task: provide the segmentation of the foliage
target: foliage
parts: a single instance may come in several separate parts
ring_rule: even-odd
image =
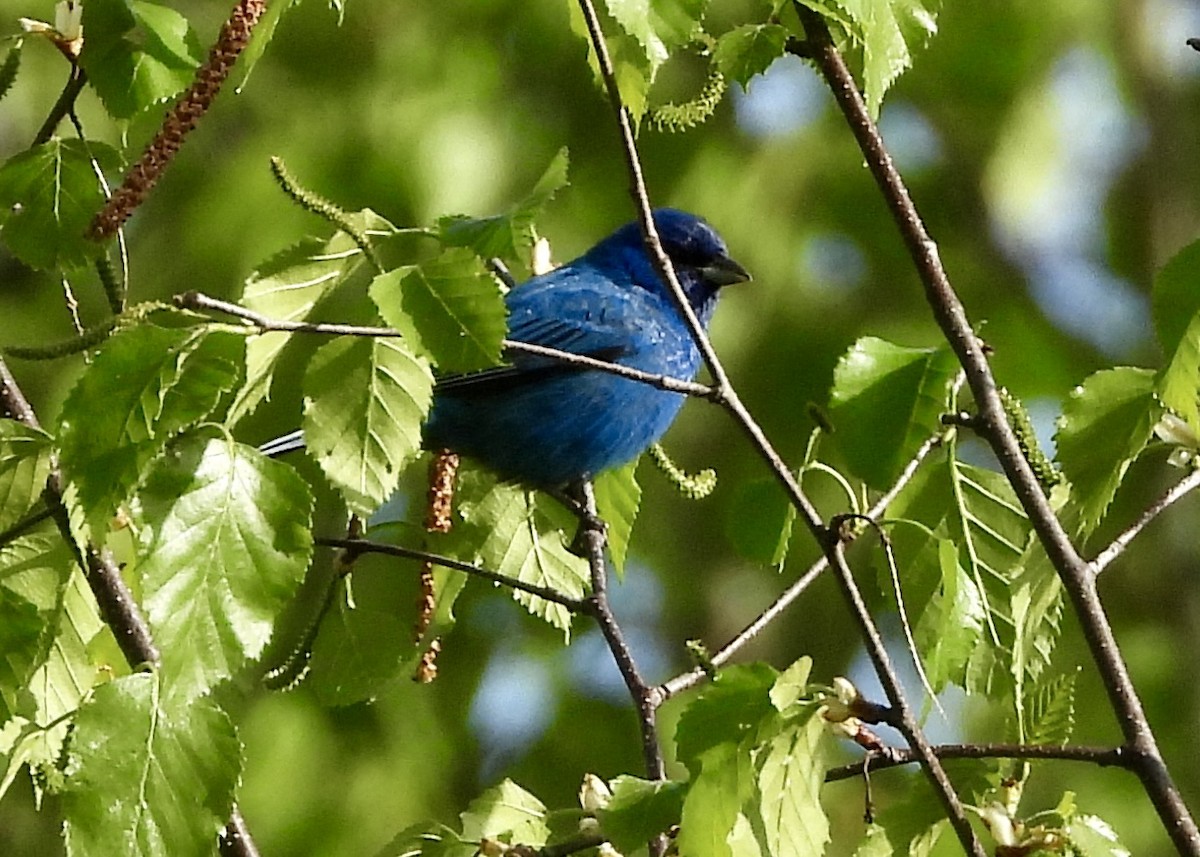
[[[87,86],[47,139],[32,143],[78,40],[65,23],[27,22],[0,65],[0,96],[18,119],[0,140],[0,356],[50,354],[61,362],[10,361],[42,424],[15,408],[7,379],[0,435],[0,812],[0,851],[22,852],[4,829],[39,825],[70,854],[209,854],[236,805],[271,853],[434,855],[499,854],[514,846],[644,852],[663,833],[687,856],[942,853],[955,833],[922,772],[873,774],[864,827],[860,793],[825,781],[837,765],[884,740],[872,731],[885,701],[855,667],[859,638],[836,594],[809,591],[800,621],[773,616],[759,662],[734,664],[697,643],[704,676],[688,680],[685,637],[716,647],[841,537],[873,613],[938,695],[970,701],[952,724],[965,739],[1064,748],[1075,738],[1113,743],[1103,695],[1067,607],[1072,591],[1022,490],[983,448],[983,407],[962,389],[959,343],[938,334],[845,128],[818,115],[788,138],[754,139],[730,118],[811,45],[802,22],[815,12],[849,62],[871,117],[889,120],[888,104],[919,104],[953,149],[986,165],[913,172],[953,275],[1007,385],[1057,414],[1051,465],[1036,443],[1047,410],[1004,401],[1053,511],[1078,543],[1103,547],[1145,512],[1180,465],[1194,470],[1200,439],[1200,241],[1154,233],[1114,237],[1114,263],[1152,285],[1149,313],[1160,354],[1132,349],[1119,366],[1060,331],[1011,282],[1018,276],[956,194],[975,193],[1002,130],[1016,136],[1045,90],[1046,55],[1096,10],[973,12],[920,0],[606,0],[599,11],[618,91],[637,128],[654,198],[706,213],[760,280],[725,298],[713,334],[740,391],[822,515],[812,539],[785,477],[757,469],[764,446],[700,402],[667,442],[694,477],[663,452],[599,476],[594,491],[608,556],[619,577],[610,618],[586,554],[586,528],[562,499],[462,466],[449,533],[427,531],[422,430],[439,376],[502,364],[507,330],[499,268],[534,273],[545,234],[564,258],[631,214],[599,56],[577,4],[415,4],[399,33],[394,12],[333,3],[339,30],[318,4],[271,2],[222,97],[115,245],[91,240],[88,226],[155,130],[159,112],[204,71],[212,14],[204,4],[86,0],[77,69]],[[1122,854],[1163,848],[1126,792],[1033,763],[968,759],[951,771],[958,795],[996,853]],[[1195,540],[1154,530],[1127,558],[1154,609],[1130,658],[1170,763],[1193,807],[1200,784],[1178,688],[1190,674],[1171,657],[1197,644],[1183,614],[1196,582],[1163,569],[1188,567]],[[160,652],[155,663],[128,663],[122,620],[97,593],[110,560]],[[626,663],[619,695],[591,654],[602,637],[612,655],[679,676],[640,698]],[[249,441],[300,423],[308,458],[270,459]],[[347,530],[374,543],[441,557],[421,589],[419,558],[328,545]],[[641,714],[660,712],[661,737],[635,731],[627,688]],[[276,166],[281,195],[268,176],[266,151],[286,150],[300,180]],[[442,676],[431,688],[409,680],[440,647]],[[498,574],[522,612],[468,572]],[[233,315],[196,299],[196,291],[234,297]],[[668,757],[664,775],[638,767],[639,752]],[[802,415],[807,400],[825,404],[811,433]],[[848,289],[845,303],[813,284],[823,278]],[[1169,258],[1142,259],[1162,244],[1183,245]],[[287,696],[261,687],[273,669]]]

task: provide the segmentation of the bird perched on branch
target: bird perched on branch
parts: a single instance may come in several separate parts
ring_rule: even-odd
[[[557,487],[634,459],[665,433],[683,403],[683,395],[596,369],[583,368],[553,358],[508,351],[505,366],[439,378],[423,437],[427,449],[448,449],[472,457],[504,478],[539,487]],[[510,339],[587,356],[658,375],[691,380],[702,358],[668,285],[656,274],[638,222],[631,222],[615,231],[574,261],[512,289],[506,298]],[[731,258],[721,237],[701,218],[672,208],[654,211],[654,224],[694,313],[705,328],[713,315],[720,287],[751,279],[745,269]],[[297,431],[261,447],[271,456],[304,446]]]

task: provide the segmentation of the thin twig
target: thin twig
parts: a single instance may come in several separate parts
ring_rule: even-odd
[[[1128,546],[1142,531],[1164,511],[1178,500],[1200,486],[1200,468],[1193,470],[1144,511],[1138,519],[1119,535],[1090,562],[1091,573],[1097,577],[1105,568],[1121,555]]]
[[[810,566],[808,570],[738,634],[718,650],[710,659],[712,666],[719,667],[726,663],[783,613],[829,566],[829,558],[824,554]],[[869,519],[878,520],[895,498],[911,480],[926,457],[943,442],[943,435],[935,435],[926,439],[906,466],[890,489],[875,502],[865,514]],[[659,692],[664,700],[696,685],[708,678],[704,669],[698,667],[675,677],[660,685]]]
[[[176,296],[173,300],[177,307],[198,311],[217,311],[236,317],[265,332],[292,332],[318,334],[397,338],[403,335],[393,328],[327,323],[301,322],[273,319],[239,305],[214,298],[199,292],[191,291]],[[719,396],[718,391],[709,386],[668,376],[646,372],[622,365],[549,347],[504,338],[502,345],[505,349],[553,359],[570,365],[602,371],[668,391],[711,400]]]
[[[940,759],[979,759],[990,758],[1056,760],[1083,762],[1105,767],[1110,766],[1129,767],[1130,755],[1124,748],[1060,745],[999,744],[952,744],[932,746],[932,751]],[[872,772],[913,763],[920,761],[909,748],[888,748],[887,754],[870,754],[860,761],[829,769],[826,773],[825,782],[832,782],[862,776],[868,767]]]
[[[46,119],[33,140],[33,146],[44,144],[50,140],[62,119],[72,113],[77,98],[87,81],[87,75],[83,68],[76,64],[72,64],[72,70],[67,83],[52,108]]]
[[[808,37],[809,52],[828,84],[891,211],[921,279],[935,319],[963,368],[979,412],[979,431],[993,451],[1071,599],[1126,742],[1139,761],[1135,770],[1179,853],[1200,857],[1200,831],[1188,810],[1163,759],[1101,603],[1089,565],[1077,551],[1046,498],[1007,421],[986,354],[941,263],[937,246],[929,235],[855,83],[832,39],[823,18],[798,2],[793,4]]]
[[[463,572],[510,588],[528,593],[563,606],[574,612],[585,612],[585,601],[562,594],[556,590],[520,580],[446,556],[430,552],[366,539],[326,538],[315,538],[314,543],[319,546],[346,549],[356,554],[377,553],[425,562]]]
[[[830,533],[832,560],[844,596],[851,605],[862,634],[867,644],[867,650],[892,709],[889,721],[901,731],[930,781],[964,849],[974,857],[987,857],[986,852],[973,831],[965,809],[945,771],[920,727],[909,705],[880,633],[860,592],[845,558],[845,543],[835,531]]]
[[[664,780],[666,775],[656,721],[656,712],[659,702],[656,691],[643,678],[621,629],[611,609],[608,597],[605,525],[598,515],[593,485],[589,480],[579,484],[580,529],[578,538],[589,564],[593,592],[585,603],[587,612],[598,624],[638,712],[644,760],[648,778],[652,780]],[[658,835],[649,844],[650,854],[659,857],[666,852],[665,836]]]

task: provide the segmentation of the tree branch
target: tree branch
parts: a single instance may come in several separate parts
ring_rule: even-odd
[[[45,143],[50,140],[62,119],[73,111],[75,103],[87,81],[87,74],[76,62],[72,62],[72,70],[67,82],[33,141],[33,146],[37,146]]]
[[[564,595],[556,590],[520,580],[449,557],[421,550],[366,539],[350,538],[315,538],[314,545],[344,549],[356,554],[377,553],[430,563],[469,574],[513,589],[522,591],[561,605],[575,613],[587,612],[585,601]]]
[[[1138,519],[1119,535],[1090,562],[1091,575],[1097,576],[1104,571],[1107,566],[1121,555],[1128,546],[1142,531],[1148,525],[1170,506],[1188,493],[1200,486],[1200,468],[1193,470],[1144,511]]]
[[[235,304],[214,298],[199,292],[190,291],[174,297],[175,306],[195,311],[217,311],[236,317],[265,332],[292,332],[333,335],[400,338],[403,334],[391,328],[327,323],[299,322],[274,319]],[[622,365],[544,346],[504,338],[501,345],[507,350],[545,357],[576,366],[610,373],[668,391],[716,401],[721,395],[715,388],[694,382],[646,372]]]
[[[990,758],[1059,760],[1092,763],[1102,767],[1111,766],[1129,767],[1130,757],[1126,748],[1057,745],[987,744],[952,744],[931,747],[932,752],[940,759],[977,759]],[[859,761],[827,770],[825,781],[832,782],[862,776],[867,768],[872,772],[922,761],[910,749],[889,747],[886,754],[871,754]]]
[[[935,242],[931,239],[850,74],[821,16],[797,2],[793,4],[808,36],[809,53],[826,80],[891,211],[921,279],[934,316],[963,367],[979,412],[980,433],[991,447],[1074,605],[1126,742],[1139,761],[1135,769],[1179,853],[1200,857],[1200,834],[1164,762],[1097,593],[1091,569],[1072,544],[1044,494],[1007,421],[984,350],[941,263]]]

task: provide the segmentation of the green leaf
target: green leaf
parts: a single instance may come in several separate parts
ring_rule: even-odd
[[[243,359],[244,340],[239,334],[208,328],[168,328],[146,323],[119,332],[106,341],[63,405],[60,436],[62,469],[75,491],[74,500],[84,512],[91,538],[102,543],[106,537],[108,520],[139,479],[143,468],[177,432],[209,415],[239,378]]]
[[[450,533],[435,540],[435,549],[469,562],[474,562],[517,580],[550,588],[568,597],[581,598],[590,580],[587,562],[569,552],[566,543],[577,528],[577,519],[559,503],[516,485],[496,482],[490,474],[472,471],[463,474],[459,481],[458,510],[462,520]],[[514,591],[513,596],[533,614],[569,634],[572,614],[566,607],[525,592]]]
[[[16,78],[20,65],[21,56],[24,43],[24,39],[17,39],[6,55],[2,65],[0,65],[0,99],[3,99],[10,89]]]
[[[612,796],[606,807],[597,814],[604,835],[617,851],[626,854],[634,852],[652,838],[679,823],[688,785],[675,781],[650,781],[623,774],[611,782]]]
[[[242,301],[244,306],[271,319],[287,321],[307,321],[315,307],[334,290],[374,276],[376,272],[353,239],[346,232],[338,231],[328,240],[306,239],[266,262],[246,280]],[[279,331],[272,331],[251,336],[247,346],[247,380],[236,396],[227,421],[232,425],[255,410],[269,395],[270,386],[280,356],[295,334]],[[354,227],[365,233],[391,233],[394,227],[370,209],[347,215]]]
[[[370,295],[387,323],[401,332],[415,353],[428,357],[443,372],[465,372],[489,367],[500,363],[501,343],[507,332],[506,309],[500,287],[470,250],[452,247],[436,258],[419,266],[398,268],[380,275],[370,285]]]
[[[735,549],[743,556],[751,561],[778,568],[786,559],[796,512],[795,508],[775,479],[763,478],[743,483],[735,496],[726,521],[726,532]]]
[[[759,805],[768,853],[777,857],[822,857],[825,843],[830,842],[829,823],[821,806],[820,795],[827,767],[824,749],[825,723],[814,705],[805,717],[795,719],[766,745],[754,753],[759,799]]]
[[[737,81],[744,88],[748,88],[751,79],[765,71],[776,59],[783,55],[787,36],[786,28],[777,24],[748,24],[737,27],[721,36],[718,40],[714,55],[718,68],[726,77]]]
[[[1157,382],[1157,391],[1164,404],[1182,417],[1196,433],[1200,433],[1200,314],[1200,241],[1195,241],[1170,259],[1155,279],[1153,294],[1153,316],[1157,334],[1167,360]]]
[[[873,118],[877,118],[884,94],[899,76],[912,65],[914,51],[924,46],[937,31],[935,5],[927,0],[836,0],[834,15],[820,0],[801,0],[805,5],[828,18],[832,29],[842,29],[862,52],[862,85],[868,109]]]
[[[608,11],[622,28],[640,44],[653,71],[670,57],[670,49],[686,44],[695,38],[701,31],[700,24],[708,4],[708,0],[605,0]]]
[[[366,517],[395,491],[403,464],[421,449],[421,425],[432,403],[433,376],[427,361],[414,356],[400,340],[362,337],[340,337],[324,345],[313,357],[305,377],[305,408],[303,427],[307,448],[355,514]]]
[[[480,218],[455,215],[441,218],[437,225],[440,239],[446,246],[470,248],[479,258],[486,260],[497,257],[527,265],[529,254],[535,240],[534,223],[545,207],[559,191],[568,185],[568,149],[560,149],[530,193],[506,214]]]
[[[33,672],[45,662],[55,637],[66,585],[70,575],[70,558],[58,535],[35,534],[22,537],[0,546],[0,724],[26,709],[24,696]]]
[[[53,578],[67,583],[58,587],[52,612],[41,612],[42,633],[35,656],[36,668],[14,695],[5,694],[5,704],[17,712],[0,732],[0,752],[4,767],[0,790],[2,796],[24,764],[53,777],[71,723],[63,717],[75,710],[101,674],[89,652],[89,645],[102,633],[111,638],[99,616],[94,598],[63,540],[57,535],[37,534],[20,539],[0,550],[0,580],[40,607]],[[123,663],[103,666],[106,675],[122,669]],[[13,671],[20,669],[19,662],[12,663]]]
[[[661,63],[650,58],[646,50],[634,37],[619,32],[606,36],[607,47],[622,103],[629,112],[635,127],[646,113],[649,91]],[[607,98],[607,93],[600,71],[598,59],[582,14],[577,4],[569,4],[570,27],[587,45],[588,61],[596,83]]]
[[[140,551],[147,613],[162,651],[162,679],[166,690],[189,698],[202,695],[260,655],[271,636],[276,618],[295,592],[309,563],[312,547],[310,528],[313,500],[307,485],[291,467],[226,438],[215,439],[192,435],[179,440],[153,465],[138,496]]]
[[[749,664],[722,669],[713,683],[691,702],[681,715],[676,730],[677,759],[684,764],[695,774],[701,755],[722,744],[739,742],[746,735],[752,735],[760,721],[776,713],[770,694],[778,675],[777,671],[765,664]]]
[[[986,639],[988,622],[986,598],[973,577],[967,573],[959,563],[957,546],[948,539],[936,539],[941,582],[933,598],[923,612],[914,633],[928,679],[935,692],[941,692],[950,681],[963,687],[967,682],[967,666],[980,641]]]
[[[39,500],[50,472],[52,449],[49,436],[40,430],[28,427],[14,420],[0,419],[0,533],[20,522]]]
[[[117,169],[121,158],[113,148],[100,143],[75,139],[65,141],[53,139],[13,156],[0,169],[0,236],[14,255],[28,266],[44,270],[76,268],[87,264],[102,251],[102,245],[85,237],[90,222],[104,204],[104,192],[92,163],[92,157],[105,171]]]
[[[277,2],[268,3],[257,24],[254,28],[250,43],[239,57],[235,70],[237,77],[236,92],[240,93],[246,85],[255,66],[265,53],[267,47],[273,39],[277,28],[285,13],[300,4],[300,0],[277,0]]]
[[[773,707],[781,713],[785,713],[808,693],[808,683],[813,663],[811,656],[802,656],[792,663],[773,683],[769,692],[769,698]]]
[[[419,823],[409,827],[396,836],[391,842],[377,853],[376,857],[446,857],[478,857],[480,851],[478,842],[465,841],[460,835],[445,825],[428,823]]]
[[[928,349],[902,347],[871,336],[859,340],[839,362],[835,370],[829,415],[835,427],[832,438],[843,453],[852,472],[873,487],[882,490],[888,488],[925,440],[942,429],[940,417],[948,408],[951,388],[958,369],[954,356],[947,347]]]
[[[478,841],[486,838],[510,844],[521,844],[536,848],[545,845],[551,832],[546,822],[547,809],[539,799],[507,778],[498,785],[489,789],[470,803],[469,807],[461,814],[462,826],[462,837],[467,840]]]
[[[334,607],[324,616],[312,652],[309,682],[322,705],[342,706],[375,699],[400,672],[405,662],[413,658],[415,651],[411,617],[408,622],[395,611],[381,609],[368,603],[348,603],[345,585],[340,583]]]
[[[595,496],[599,516],[607,525],[607,542],[610,556],[619,578],[623,577],[632,530],[638,514],[641,500],[641,489],[635,478],[638,461],[636,460],[621,467],[604,471],[594,481]]]
[[[1131,852],[1121,844],[1116,833],[1108,822],[1096,816],[1088,815],[1079,815],[1071,820],[1067,834],[1079,857],[1130,857]]]
[[[112,117],[125,119],[175,96],[190,84],[204,56],[203,46],[185,17],[170,8],[138,0],[90,0],[84,5],[83,26],[86,36],[79,62],[88,74],[88,79]]]
[[[1075,700],[1075,683],[1079,673],[1078,668],[1072,672],[1062,674],[1034,686],[1028,694],[1024,706],[1027,736],[1020,736],[1021,742],[1037,745],[1066,745],[1074,730]]]
[[[1152,371],[1130,367],[1118,367],[1094,373],[1073,391],[1059,420],[1056,436],[1057,458],[1071,485],[1073,503],[1079,508],[1082,531],[1090,532],[1104,516],[1129,466],[1143,450],[1152,436],[1154,426],[1162,416],[1162,410],[1155,398],[1155,380]]]
[[[754,775],[748,753],[741,752],[734,742],[721,742],[708,749],[692,762],[695,768],[681,813],[680,831],[676,841],[680,853],[695,857],[757,857],[762,853],[758,849],[752,833],[747,837],[746,832],[750,825],[742,807],[755,790]]]
[[[228,819],[241,773],[241,747],[229,717],[207,698],[188,701],[162,692],[158,675],[140,672],[103,685],[77,714],[67,767],[70,772],[63,798],[64,828],[68,853],[73,855],[188,856],[212,855],[217,835]]]

